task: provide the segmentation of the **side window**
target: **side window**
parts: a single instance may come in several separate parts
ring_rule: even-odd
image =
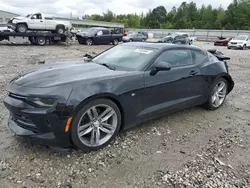
[[[103,35],[103,31],[101,30],[97,32],[98,37],[99,36]]]
[[[208,58],[207,57],[207,56],[205,52],[196,50],[192,50],[192,57],[195,64],[197,64],[201,63]]]
[[[108,35],[109,34],[109,30],[102,30],[103,34],[104,35]]]
[[[35,14],[30,18],[33,19],[42,19],[42,18],[41,14]]]
[[[173,67],[177,67],[191,65],[193,64],[192,55],[190,50],[182,49],[176,49],[172,50],[168,50],[162,53],[156,60],[157,61],[162,61],[167,62]]]

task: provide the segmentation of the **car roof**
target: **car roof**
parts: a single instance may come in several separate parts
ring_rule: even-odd
[[[200,47],[192,45],[175,44],[169,43],[163,43],[147,42],[132,42],[130,43],[124,43],[120,45],[132,46],[148,48],[153,48],[161,50],[171,49],[178,48],[184,48],[196,50],[204,50],[200,48]]]
[[[101,27],[92,27],[88,29],[95,29],[108,30],[107,28]]]

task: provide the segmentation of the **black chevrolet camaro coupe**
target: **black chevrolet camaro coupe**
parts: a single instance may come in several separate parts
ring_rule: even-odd
[[[8,86],[8,94],[4,100],[4,104],[10,112],[8,127],[17,135],[29,138],[47,145],[54,145],[64,147],[75,146],[85,151],[99,149],[105,146],[115,138],[120,130],[129,128],[144,121],[182,109],[198,105],[202,105],[209,109],[214,110],[222,106],[226,97],[234,87],[234,82],[229,74],[225,55],[212,51],[207,51],[194,46],[154,43],[129,43],[116,46],[94,57],[87,62],[59,63],[44,66],[39,69],[17,77],[12,80]]]

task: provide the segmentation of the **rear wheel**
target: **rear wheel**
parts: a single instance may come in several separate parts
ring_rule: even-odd
[[[56,28],[56,32],[59,34],[64,34],[65,32],[65,27],[63,26],[59,26]]]
[[[110,100],[106,99],[98,99],[90,102],[81,109],[76,115],[72,124],[71,131],[71,138],[74,144],[80,149],[87,151],[100,149],[104,147],[110,143],[117,135],[121,125],[121,115],[119,109],[115,103]]]
[[[232,48],[228,47],[226,48],[230,49]]]
[[[208,101],[206,103],[206,107],[211,110],[215,110],[221,107],[223,104],[226,98],[228,86],[228,82],[223,78],[218,78],[213,84],[210,90],[209,96],[208,97]]]
[[[129,39],[129,42],[133,42],[133,40],[131,39]]]
[[[46,43],[46,38],[42,36],[41,37],[37,37],[36,39],[36,43],[41,46],[44,46]]]
[[[113,43],[112,41],[113,45],[118,45],[119,43],[118,39],[114,39]]]
[[[16,27],[16,31],[20,33],[24,33],[27,32],[28,29],[26,25],[24,24],[18,24]]]

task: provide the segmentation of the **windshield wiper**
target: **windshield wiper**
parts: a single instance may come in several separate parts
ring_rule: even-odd
[[[105,63],[99,63],[99,64],[108,68],[112,70],[113,70],[117,69],[113,66],[109,65]]]

